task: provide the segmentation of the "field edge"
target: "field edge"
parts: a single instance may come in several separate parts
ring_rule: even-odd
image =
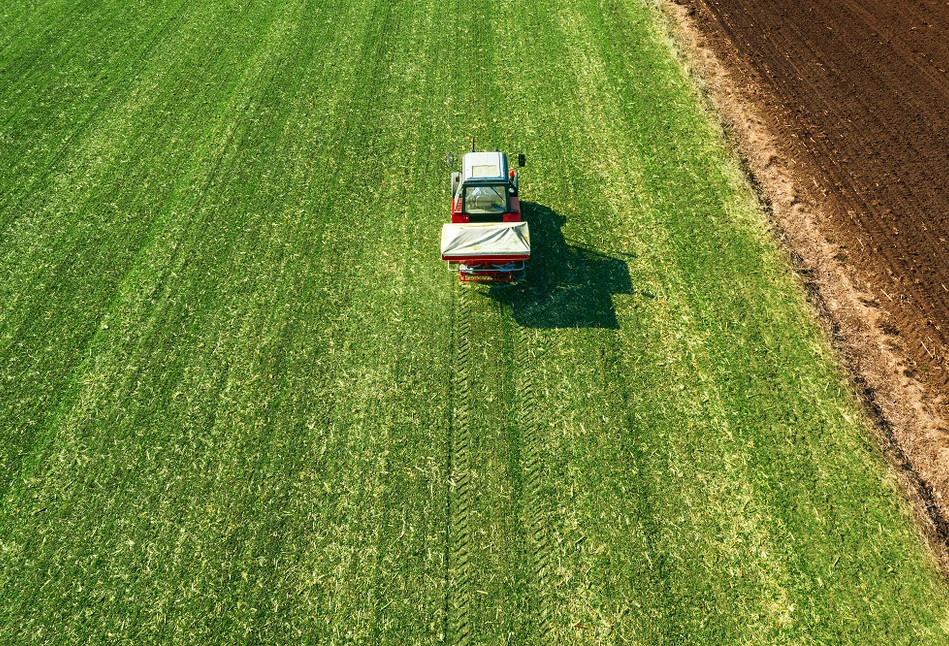
[[[949,509],[941,502],[946,496],[915,457],[944,434],[947,423],[936,410],[935,397],[922,383],[907,375],[908,361],[881,330],[880,312],[872,306],[872,296],[855,287],[849,268],[836,257],[838,250],[821,232],[822,204],[813,194],[803,189],[806,174],[790,166],[759,103],[753,99],[759,90],[736,80],[736,67],[743,63],[724,40],[712,46],[696,22],[694,6],[684,0],[659,0],[659,5],[675,56],[692,82],[696,95],[718,122],[726,146],[742,169],[767,227],[784,254],[831,351],[864,415],[865,423],[890,467],[905,501],[909,504],[932,557],[944,577],[949,579]]]

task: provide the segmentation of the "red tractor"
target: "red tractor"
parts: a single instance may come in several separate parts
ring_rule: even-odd
[[[507,156],[497,150],[490,152],[476,152],[473,140],[471,151],[464,155],[461,172],[451,173],[451,223],[443,225],[441,243],[441,258],[448,262],[449,271],[457,271],[462,282],[514,282],[523,276],[526,262],[530,257],[530,240],[528,223],[521,220],[521,213],[518,195],[518,174],[513,169],[509,170]],[[525,166],[525,155],[518,154],[518,167]],[[449,165],[453,164],[453,155],[448,156]]]

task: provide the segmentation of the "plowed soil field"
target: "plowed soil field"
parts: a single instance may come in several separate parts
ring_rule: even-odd
[[[799,190],[821,209],[821,233],[837,250],[836,259],[843,263],[856,287],[870,297],[866,303],[880,311],[874,323],[902,359],[901,373],[921,383],[938,416],[944,416],[949,385],[949,262],[945,253],[949,212],[949,145],[949,2],[929,0],[895,3],[878,0],[845,0],[829,3],[812,0],[695,0],[691,12],[707,46],[711,47],[764,119],[787,166],[793,170]],[[926,481],[933,483],[945,517],[945,473],[939,473],[940,456],[945,450],[944,437],[937,428],[926,432],[928,439],[903,438],[911,455],[925,443]]]

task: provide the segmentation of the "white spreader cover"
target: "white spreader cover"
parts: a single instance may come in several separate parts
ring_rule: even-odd
[[[444,260],[451,260],[475,259],[480,257],[522,259],[530,258],[530,240],[528,223],[524,221],[504,223],[468,223],[462,224],[448,223],[443,225],[441,243],[441,253]]]

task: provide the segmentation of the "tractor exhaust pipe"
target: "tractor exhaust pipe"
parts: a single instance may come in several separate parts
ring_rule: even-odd
[[[472,153],[476,152],[475,145],[475,139],[476,138],[472,137],[471,142],[471,151]]]

